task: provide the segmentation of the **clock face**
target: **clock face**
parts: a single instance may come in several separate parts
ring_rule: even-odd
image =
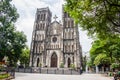
[[[58,41],[57,40],[57,37],[53,37],[52,40],[54,42]]]

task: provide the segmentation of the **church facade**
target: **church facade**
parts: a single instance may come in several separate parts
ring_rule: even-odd
[[[79,35],[78,28],[73,19],[65,12],[63,8],[62,17],[62,23],[57,21],[56,18],[57,18],[55,15],[54,19],[55,19],[52,23],[51,20],[52,14],[48,7],[45,8],[41,8],[37,9],[33,30],[32,37],[30,53],[30,64],[28,64],[32,67],[49,67],[49,68],[53,67],[58,68],[63,67],[68,68],[72,65],[73,65],[78,68],[82,66],[81,65],[82,52],[79,40]]]

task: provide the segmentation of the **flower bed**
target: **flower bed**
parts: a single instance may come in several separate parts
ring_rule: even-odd
[[[6,73],[0,73],[0,79],[5,79],[10,77],[10,74]]]

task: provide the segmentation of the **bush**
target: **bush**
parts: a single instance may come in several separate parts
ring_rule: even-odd
[[[64,68],[64,63],[61,63],[60,66],[60,68]]]
[[[120,76],[120,72],[119,70],[117,74]]]
[[[75,65],[74,64],[70,64],[70,68],[73,69],[75,69]]]
[[[42,63],[39,63],[39,67],[42,67]]]
[[[120,63],[112,63],[111,66],[112,69],[118,69],[120,67]]]
[[[4,79],[9,77],[11,76],[7,73],[3,74],[0,74],[0,79]]]
[[[113,74],[114,73],[110,72],[109,71],[108,76],[113,76]]]

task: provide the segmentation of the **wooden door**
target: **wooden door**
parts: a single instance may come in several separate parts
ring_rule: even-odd
[[[70,67],[71,63],[71,59],[69,57],[68,59],[68,67]]]
[[[57,57],[56,53],[53,53],[51,57],[51,67],[57,67]]]

